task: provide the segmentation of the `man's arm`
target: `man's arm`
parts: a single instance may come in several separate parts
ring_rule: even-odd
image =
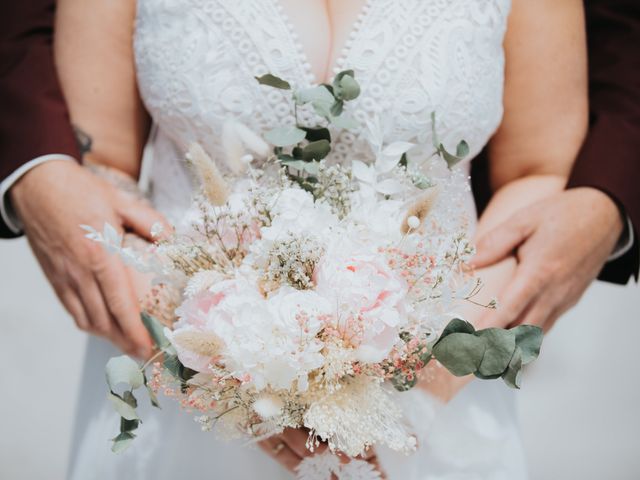
[[[0,115],[0,198],[3,206],[0,218],[0,238],[17,236],[19,232],[7,224],[7,213],[10,208],[8,190],[29,168],[53,158],[79,159],[79,155],[65,104],[56,75],[52,50],[52,40],[55,5],[55,0],[5,1],[1,7],[0,22],[0,104],[2,108]]]
[[[562,314],[577,302],[594,279],[602,272],[606,280],[624,284],[638,269],[637,231],[640,194],[636,186],[640,168],[640,58],[637,54],[637,47],[640,43],[640,5],[634,0],[599,0],[587,2],[591,67],[591,127],[566,190],[518,212],[502,224],[479,238],[475,262],[478,267],[490,265],[515,252],[518,264],[514,281],[500,295],[502,307],[496,314],[501,324],[531,323],[549,329]],[[618,253],[620,243],[635,234],[636,244],[622,257],[603,268],[613,253]],[[486,198],[487,188],[477,182],[485,171],[481,162],[476,168],[476,189],[478,199]],[[624,231],[625,226],[630,223],[636,227],[635,233],[632,227]]]
[[[587,33],[589,45],[590,88],[590,129],[585,143],[577,159],[568,183],[568,188],[587,187],[606,193],[628,218],[631,227],[623,235],[630,235],[634,243],[623,255],[605,263],[600,272],[599,279],[624,285],[632,275],[638,280],[638,269],[640,265],[639,231],[640,219],[640,189],[636,187],[640,172],[640,56],[637,49],[640,44],[640,3],[635,0],[588,0],[586,4],[587,10]],[[472,163],[472,179],[474,193],[479,212],[483,211],[491,196],[489,163],[486,149]],[[593,212],[583,210],[574,213],[580,215],[589,215]],[[585,191],[584,195],[598,196]],[[627,238],[621,238],[623,244]]]
[[[640,52],[640,3],[636,0],[587,0],[587,18],[590,61],[589,71],[590,81],[591,124],[589,135],[577,160],[568,184],[568,188],[583,187],[593,187],[607,193],[620,207],[630,220],[633,230],[626,233],[633,236],[634,244],[622,257],[607,263],[600,275],[600,279],[625,285],[633,274],[637,281],[640,258],[638,236],[640,221],[640,189],[638,183],[640,176]]]

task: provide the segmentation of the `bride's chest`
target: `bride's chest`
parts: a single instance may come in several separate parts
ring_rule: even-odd
[[[300,2],[292,9],[290,0],[138,0],[135,40],[136,63],[141,94],[154,119],[169,136],[182,145],[197,139],[216,154],[222,125],[229,118],[242,122],[259,133],[293,120],[293,108],[285,92],[261,88],[253,77],[270,72],[300,87],[319,82],[322,71],[328,69],[327,77],[342,69],[354,69],[363,93],[352,105],[353,116],[362,125],[376,117],[381,119],[390,139],[430,144],[430,113],[436,111],[440,119],[441,137],[454,143],[464,136],[475,152],[480,149],[497,126],[502,114],[503,59],[502,44],[510,0],[353,0],[344,12],[344,21],[337,24],[317,2]],[[340,133],[335,152],[341,156],[356,155],[364,148],[362,129]],[[301,121],[313,121],[309,112]]]

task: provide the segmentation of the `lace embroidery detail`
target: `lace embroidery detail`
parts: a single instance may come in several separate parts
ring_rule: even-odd
[[[214,158],[222,158],[220,138],[225,120],[231,118],[244,123],[259,134],[285,122],[294,122],[293,109],[285,93],[260,87],[253,77],[271,72],[299,86],[307,86],[315,81],[309,62],[292,25],[278,0],[139,0],[134,46],[140,89],[145,103],[158,127],[154,148],[154,165],[151,171],[155,199],[163,209],[179,210],[188,203],[191,188],[181,155],[191,141],[199,141]],[[413,141],[421,146],[416,155],[431,153],[430,113],[437,111],[440,136],[450,149],[462,138],[467,139],[473,156],[481,150],[497,127],[502,116],[504,58],[502,46],[510,0],[367,0],[333,69],[353,68],[362,87],[362,94],[350,107],[350,112],[361,125],[379,117],[388,139]],[[331,161],[344,162],[356,158],[365,160],[371,155],[361,127],[353,131],[334,132],[336,141]],[[304,110],[299,114],[303,123],[316,121],[313,111]]]

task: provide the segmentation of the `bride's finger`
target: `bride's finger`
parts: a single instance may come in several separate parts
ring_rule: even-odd
[[[530,219],[530,215],[522,215],[522,212],[518,212],[509,219],[478,238],[476,242],[476,253],[470,262],[477,268],[482,268],[493,264],[503,259],[508,256],[521,244],[522,244],[531,233],[533,223]]]
[[[265,440],[259,443],[260,448],[267,454],[291,472],[295,472],[296,467],[300,464],[302,458],[295,454],[279,436]]]
[[[312,455],[318,452],[324,451],[324,449],[314,448],[314,452],[312,452],[305,446],[308,439],[308,431],[303,429],[296,429],[286,428],[281,436],[282,440],[286,443],[289,448],[302,458]],[[322,447],[321,443],[320,447]]]
[[[491,327],[499,327],[504,328],[516,321],[538,295],[543,288],[539,279],[539,274],[530,267],[525,264],[519,264],[515,273],[515,277],[502,293],[498,296],[498,308],[487,312],[483,315],[477,325],[482,328]]]
[[[540,295],[532,301],[526,309],[511,326],[524,325],[534,325],[542,327],[546,326],[548,320],[552,314],[554,309],[552,302],[546,300],[546,295]]]
[[[160,224],[163,228],[163,234],[173,231],[173,228],[163,215],[152,207],[144,202],[131,196],[127,196],[123,193],[118,210],[125,225],[141,237],[151,241],[155,239],[151,236],[151,232],[155,224]]]

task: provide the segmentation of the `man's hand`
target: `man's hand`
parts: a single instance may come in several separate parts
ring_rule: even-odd
[[[501,225],[479,238],[477,244],[478,252],[473,261],[474,265],[479,268],[491,265],[515,252],[518,264],[514,279],[499,297],[500,308],[490,313],[491,323],[497,325],[534,324],[548,330],[560,315],[576,304],[591,282],[595,279],[614,248],[623,230],[623,221],[618,208],[613,200],[603,192],[590,188],[576,188],[559,193],[518,212]]]
[[[44,272],[62,303],[72,316],[80,329],[108,338],[125,352],[143,357],[150,355],[152,343],[139,317],[139,306],[128,270],[119,259],[106,253],[102,246],[87,239],[80,225],[85,224],[101,230],[106,221],[121,231],[129,230],[144,238],[149,238],[152,225],[156,222],[167,223],[160,214],[143,202],[129,194],[120,191],[77,164],[67,161],[51,161],[36,167],[19,180],[10,191],[12,204],[21,220],[32,249]]]

